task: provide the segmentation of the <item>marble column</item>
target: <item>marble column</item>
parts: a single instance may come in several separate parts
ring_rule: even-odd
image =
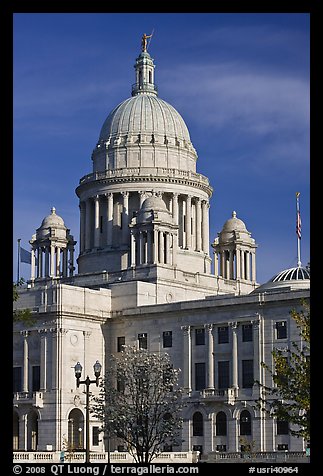
[[[136,246],[135,235],[132,231],[131,236],[131,267],[135,267],[136,265]]]
[[[21,331],[21,335],[23,335],[24,342],[23,343],[23,392],[28,392],[29,388],[29,350],[28,337],[30,333],[30,331]]]
[[[254,282],[256,282],[256,256],[254,250],[251,254],[252,266],[252,273],[251,280]]]
[[[50,247],[50,276],[53,277],[55,276],[55,247],[52,243]]]
[[[152,262],[153,257],[152,248],[152,232],[153,231],[149,230],[147,232],[147,250],[146,259],[147,264],[151,264]]]
[[[45,277],[47,277],[49,276],[50,262],[49,264],[50,256],[50,250],[48,246],[46,246],[45,251]]]
[[[106,194],[108,203],[107,204],[107,246],[111,247],[112,245],[113,224],[113,193],[110,192]]]
[[[212,332],[213,328],[213,324],[207,324],[203,327],[205,327],[207,335],[207,388],[210,389],[214,389],[214,341]]]
[[[122,192],[123,198],[123,202],[122,223],[122,243],[125,245],[129,244],[128,243],[128,239],[129,211],[129,192],[126,191]]]
[[[232,387],[236,389],[238,389],[238,345],[237,335],[238,323],[233,321],[230,325],[232,329]]]
[[[260,369],[261,364],[260,353],[261,355],[260,346],[259,331],[260,321],[259,319],[254,319],[251,323],[253,327],[253,345],[254,353],[253,357],[254,371],[254,380],[256,381],[260,381],[260,383],[264,383],[261,380]],[[254,384],[253,389],[253,394],[257,396],[258,398],[260,389],[259,385],[255,384]]]
[[[35,251],[36,250],[32,249],[31,254],[31,280],[34,280],[35,278]]]
[[[209,254],[209,234],[208,213],[208,208],[209,206],[207,201],[203,199],[202,204],[202,243],[203,251],[207,254]]]
[[[172,199],[172,204],[173,218],[176,225],[180,224],[179,223],[178,218],[179,220],[178,209],[179,211],[178,202],[178,196],[180,196],[176,193],[174,193]]]
[[[46,391],[47,387],[47,329],[39,329],[38,332],[40,335],[40,390],[42,391]]]
[[[197,198],[196,201],[196,249],[197,251],[201,251],[202,247],[202,232],[201,213],[201,202],[200,198]]]
[[[171,244],[170,238],[171,238],[169,233],[167,231],[165,239],[165,251],[166,255],[165,260],[167,264],[171,264],[170,253],[170,242]]]
[[[158,235],[159,233],[157,229],[155,229],[153,230],[154,234],[154,246],[153,259],[153,263],[156,264],[158,263]]]
[[[97,194],[94,198],[94,247],[97,248],[100,246],[100,202],[99,197]]]
[[[192,210],[192,198],[189,194],[186,199],[186,239],[185,248],[190,249],[191,249],[192,239],[192,228],[191,224]]]
[[[183,370],[184,388],[187,392],[191,392],[192,389],[191,384],[191,370],[192,360],[191,337],[191,326],[182,326],[184,342],[183,343]]]
[[[250,254],[247,250],[245,254],[246,262],[246,279],[249,280],[250,280]]]
[[[242,279],[246,279],[245,272],[245,251],[243,250],[241,250],[241,277]]]

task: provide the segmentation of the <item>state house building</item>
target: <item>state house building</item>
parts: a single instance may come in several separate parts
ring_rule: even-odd
[[[135,61],[135,78],[130,97],[116,106],[104,122],[92,154],[92,172],[81,178],[76,189],[80,212],[79,253],[76,270],[74,252],[76,241],[53,206],[30,240],[32,258],[30,282],[21,291],[16,306],[31,309],[38,321],[31,327],[16,324],[14,328],[13,357],[14,375],[13,450],[61,450],[64,437],[74,449],[84,447],[85,417],[84,385],[76,386],[74,367],[78,361],[83,365],[83,376],[93,376],[93,364],[98,360],[102,365],[102,375],[109,365],[110,355],[120,353],[123,345],[135,345],[153,352],[168,352],[176,368],[181,368],[180,384],[185,390],[186,405],[183,415],[182,445],[173,451],[199,450],[204,456],[216,452],[240,452],[242,444],[253,443],[256,451],[305,451],[306,442],[290,435],[287,423],[271,418],[254,407],[260,391],[256,380],[272,387],[271,377],[260,362],[272,365],[272,349],[290,349],[292,340],[300,342],[298,329],[290,315],[291,309],[300,309],[302,299],[310,298],[310,271],[301,266],[282,271],[261,286],[256,279],[256,241],[237,212],[233,211],[216,237],[209,238],[209,201],[213,191],[208,178],[196,171],[197,154],[183,118],[172,106],[159,97],[154,77],[156,66],[145,45]],[[90,418],[90,451],[105,452],[106,441],[99,434],[99,422]],[[111,451],[122,450],[121,441],[111,440]],[[99,391],[91,386],[92,393]]]

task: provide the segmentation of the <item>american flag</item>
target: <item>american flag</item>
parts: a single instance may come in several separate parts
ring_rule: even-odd
[[[296,233],[299,239],[301,239],[301,219],[299,205],[299,197],[300,193],[298,192],[296,193],[297,203],[297,212],[296,229]]]

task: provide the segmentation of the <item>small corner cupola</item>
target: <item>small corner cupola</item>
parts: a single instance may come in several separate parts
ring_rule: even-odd
[[[147,41],[148,38],[149,42],[153,34],[149,35],[144,34],[142,37],[141,48],[142,50],[140,54],[136,59],[135,68],[136,82],[132,86],[132,96],[137,96],[135,95],[142,94],[157,95],[157,89],[154,83],[154,70],[155,66],[153,60],[147,50],[149,44]]]

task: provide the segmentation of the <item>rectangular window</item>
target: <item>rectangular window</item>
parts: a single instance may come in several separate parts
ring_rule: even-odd
[[[119,336],[121,337],[117,337],[117,352],[122,352],[124,350],[125,342],[125,337],[123,336]]]
[[[224,389],[229,388],[229,361],[219,361],[218,364],[218,388],[220,389]]]
[[[205,363],[195,363],[195,389],[197,390],[201,390],[205,388],[206,381],[205,368]]]
[[[199,329],[195,329],[195,344],[198,345],[205,345],[205,329],[203,328]]]
[[[163,347],[172,347],[172,331],[164,331],[163,334]]]
[[[242,387],[245,388],[250,388],[252,387],[254,383],[253,364],[253,360],[242,360]]]
[[[287,322],[285,321],[279,321],[277,322],[276,323],[276,339],[286,339],[287,337]]]
[[[147,333],[142,333],[138,334],[138,339],[139,349],[147,349]]]
[[[32,391],[39,391],[40,389],[40,366],[32,366]]]
[[[14,367],[13,370],[13,392],[21,392],[22,390],[22,368],[20,367]]]
[[[103,216],[100,216],[100,232],[102,235],[103,231]]]
[[[277,435],[288,435],[289,433],[289,425],[288,421],[281,420],[277,420]]]
[[[217,445],[216,447],[216,451],[222,452],[226,452],[226,445]]]
[[[245,342],[249,342],[253,341],[253,333],[252,324],[244,324],[246,325],[242,325],[242,341]]]
[[[228,326],[224,326],[226,327],[218,327],[218,342],[219,344],[228,343],[229,341],[229,330]]]
[[[99,427],[95,426],[96,427],[92,427],[92,445],[95,446],[99,446]]]

